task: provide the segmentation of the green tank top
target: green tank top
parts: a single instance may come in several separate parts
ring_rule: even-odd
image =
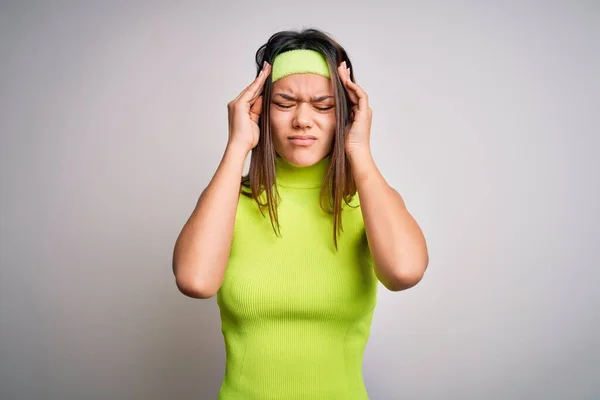
[[[226,353],[226,368],[219,394],[219,400],[368,400],[362,374],[363,355],[368,340],[373,313],[376,304],[378,284],[368,246],[358,195],[354,196],[351,208],[344,203],[342,215],[343,231],[338,240],[339,253],[334,248],[332,215],[324,212],[319,204],[320,190],[329,162],[328,156],[311,167],[297,167],[280,158],[276,158],[276,182],[281,198],[278,210],[282,238],[276,236],[267,213],[263,216],[252,198],[240,194],[228,266],[217,296]]]

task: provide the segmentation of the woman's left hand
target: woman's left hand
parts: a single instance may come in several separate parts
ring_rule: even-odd
[[[348,155],[359,152],[370,152],[370,134],[372,118],[372,110],[369,105],[367,93],[357,84],[350,79],[350,71],[347,67],[345,61],[338,66],[338,73],[345,87],[351,103],[350,117],[351,125],[345,141],[345,150]]]

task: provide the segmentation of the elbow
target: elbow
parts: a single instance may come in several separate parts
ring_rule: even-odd
[[[411,288],[415,286],[423,279],[428,263],[426,260],[426,262],[410,268],[404,268],[397,270],[398,272],[395,273],[390,281],[387,286],[388,290],[395,292],[405,290]]]
[[[172,261],[172,269],[177,289],[183,294],[188,297],[196,299],[208,299],[212,297],[216,294],[220,287],[221,282],[216,279],[208,279],[211,276],[210,269],[201,267],[203,263],[196,259],[191,260],[179,251],[179,253],[176,245]]]
[[[415,275],[407,275],[405,276],[397,277],[390,282],[387,286],[388,290],[395,292],[402,291],[413,287],[417,285],[421,280],[423,276]]]
[[[203,280],[196,277],[191,276],[181,273],[175,273],[175,282],[177,287],[180,292],[186,296],[196,299],[208,299],[212,297],[217,293],[218,289],[208,284]]]

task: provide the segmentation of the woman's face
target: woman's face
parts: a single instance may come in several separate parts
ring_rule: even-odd
[[[287,161],[298,166],[310,166],[321,160],[331,151],[335,130],[335,102],[331,80],[318,74],[307,73],[289,75],[276,81],[272,87],[270,110],[271,129],[274,147],[277,153]]]

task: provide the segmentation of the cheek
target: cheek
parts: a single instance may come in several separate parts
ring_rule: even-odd
[[[280,112],[279,110],[274,107],[270,107],[270,119],[273,125],[274,124],[280,124],[285,118],[285,113]]]
[[[288,128],[287,127],[291,122],[288,121],[289,117],[288,118],[289,113],[287,115],[272,107],[270,111],[270,122],[272,134],[275,136],[279,135]]]
[[[332,113],[331,114],[323,115],[323,119],[321,120],[321,124],[322,130],[333,136],[335,132],[336,120],[335,115],[336,114]]]

